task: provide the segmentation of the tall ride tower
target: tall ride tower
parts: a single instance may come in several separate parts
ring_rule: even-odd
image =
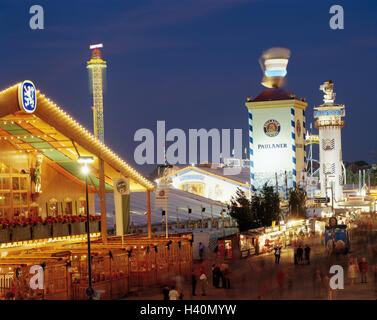
[[[314,117],[316,118],[315,127],[319,129],[320,165],[320,174],[321,196],[328,197],[332,200],[338,201],[343,198],[343,170],[341,136],[341,130],[344,125],[344,120],[341,118],[345,116],[345,105],[338,105],[334,103],[335,98],[334,85],[333,81],[326,81],[319,87],[324,93],[324,104],[314,108]]]
[[[103,103],[103,87],[105,70],[107,66],[105,61],[102,60],[102,56],[101,52],[99,48],[103,48],[103,44],[90,45],[90,48],[92,51],[92,55],[91,60],[87,62],[87,68],[88,68],[91,85],[90,89],[93,95],[93,115],[94,133],[97,138],[102,142],[104,142],[104,126]]]
[[[252,190],[259,189],[266,183],[277,188],[281,197],[288,198],[288,189],[300,184],[306,169],[305,149],[305,111],[307,104],[304,98],[299,99],[287,90],[281,88],[284,84],[284,80],[287,73],[286,69],[290,55],[290,50],[283,48],[271,48],[262,55],[260,62],[264,73],[262,85],[268,88],[253,99],[249,96],[246,106],[248,110],[249,126],[250,177],[250,181]]]
[[[102,59],[102,55],[100,50],[103,46],[103,44],[98,44],[94,45],[91,45],[92,55],[91,60],[87,62],[87,68],[89,72],[90,86],[93,96],[93,124],[94,134],[97,139],[103,143],[104,141],[104,126],[103,103],[103,86],[106,67],[106,62]],[[104,167],[104,163],[103,159],[99,158],[99,192],[101,216],[101,227],[102,241],[107,244],[107,225],[106,202],[105,184]]]

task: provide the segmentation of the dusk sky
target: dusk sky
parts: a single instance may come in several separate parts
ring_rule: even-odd
[[[2,37],[0,89],[4,89],[18,81],[31,79],[40,90],[88,128],[92,130],[92,98],[89,92],[86,63],[90,58],[89,44],[104,43],[103,57],[107,62],[107,88],[104,100],[105,142],[133,166],[147,175],[151,168],[137,166],[132,156],[138,143],[133,141],[134,132],[140,128],[149,128],[156,132],[156,120],[165,120],[167,128],[195,129],[206,128],[242,128],[244,132],[244,144],[247,145],[248,116],[245,105],[246,96],[257,96],[264,88],[260,83],[262,75],[258,60],[263,51],[271,47],[285,47],[291,50],[286,89],[308,100],[306,129],[313,120],[313,107],[322,103],[323,94],[319,89],[320,84],[331,79],[335,82],[336,102],[346,106],[345,126],[342,132],[344,161],[365,160],[370,163],[377,163],[376,121],[377,117],[377,0],[326,1],[198,0],[154,0],[116,1],[106,0],[42,1],[0,0],[0,32]],[[45,30],[31,30],[29,26],[29,9],[36,4],[44,6]],[[344,30],[331,30],[329,8],[336,3],[344,7]]]

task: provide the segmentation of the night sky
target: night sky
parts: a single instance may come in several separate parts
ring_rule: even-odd
[[[104,43],[103,56],[108,63],[105,99],[105,141],[116,152],[143,173],[149,173],[152,168],[136,166],[133,159],[134,150],[138,143],[133,141],[134,132],[140,128],[150,128],[155,132],[157,120],[165,120],[168,128],[194,129],[207,128],[242,128],[244,132],[244,144],[247,145],[248,127],[247,109],[244,105],[247,96],[257,96],[263,89],[260,83],[263,74],[257,61],[263,51],[271,47],[281,46],[291,49],[286,88],[298,96],[307,98],[307,129],[313,120],[313,106],[321,104],[323,95],[318,86],[328,79],[335,81],[336,102],[346,105],[346,125],[342,132],[344,161],[364,160],[377,164],[377,156],[371,152],[377,150],[376,134],[377,104],[377,0],[347,1],[314,1],[180,0],[139,0],[115,1],[107,0],[43,1],[0,0],[1,66],[0,89],[25,79],[31,79],[38,88],[88,128],[92,129],[91,97],[89,93],[86,63],[90,58],[89,44]],[[29,8],[35,4],[43,5],[45,15],[45,30],[31,30],[29,26]],[[329,8],[335,4],[342,4],[345,15],[345,30],[331,30],[329,26]]]

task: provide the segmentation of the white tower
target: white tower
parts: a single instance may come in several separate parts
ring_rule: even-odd
[[[251,191],[261,189],[265,183],[276,188],[281,197],[288,198],[288,189],[300,184],[306,168],[305,149],[305,111],[307,104],[304,98],[299,99],[292,93],[282,88],[287,73],[286,69],[291,52],[285,48],[270,48],[262,54],[260,62],[264,75],[262,85],[268,88],[253,99],[250,96],[245,104],[248,110],[249,132],[250,174]]]
[[[320,165],[320,172],[321,194],[322,197],[329,197],[332,201],[332,197],[334,194],[334,206],[336,201],[340,201],[343,197],[343,172],[341,136],[341,130],[344,125],[344,120],[341,118],[345,116],[345,105],[338,105],[334,103],[335,97],[335,93],[333,92],[334,84],[332,81],[327,81],[319,87],[324,93],[324,104],[314,108],[314,117],[316,118],[315,127],[319,129]]]

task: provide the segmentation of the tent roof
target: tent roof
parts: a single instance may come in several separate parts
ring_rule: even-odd
[[[130,191],[137,191],[154,190],[154,185],[124,161],[113,151],[100,141],[91,133],[37,89],[37,106],[34,113],[26,113],[20,109],[18,99],[18,88],[21,82],[0,92],[0,139],[5,140],[12,144],[15,149],[21,152],[36,152],[43,155],[56,170],[74,180],[82,182],[84,178],[80,172],[80,166],[77,162],[79,156],[94,156],[94,162],[91,166],[91,172],[89,182],[93,187],[98,188],[99,184],[98,174],[99,166],[99,159],[103,159],[105,168],[105,184],[107,192],[113,190],[113,179],[122,176],[130,178]]]
[[[172,223],[176,222],[178,218],[181,222],[186,221],[190,218],[191,221],[200,220],[202,216],[205,218],[211,218],[212,215],[215,218],[221,217],[222,210],[225,209],[228,213],[227,205],[189,192],[173,188],[169,186],[167,193],[168,197],[167,203],[168,223]],[[143,214],[147,211],[146,198],[146,194],[143,192],[133,192],[130,196],[130,212],[131,222],[136,226],[142,226],[147,224],[147,215]],[[154,191],[151,195],[151,220],[152,224],[160,224],[162,221],[162,214],[161,210],[164,209],[164,205],[161,206],[161,202],[155,200],[156,194]],[[114,205],[113,194],[107,194],[106,199],[108,226],[113,226],[115,223],[115,209]],[[96,203],[95,207],[99,209],[99,197],[95,198]],[[188,208],[192,209],[190,216],[188,213]],[[202,208],[206,208],[204,212],[202,212]]]

